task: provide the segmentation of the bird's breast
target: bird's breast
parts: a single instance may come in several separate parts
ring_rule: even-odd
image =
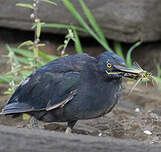
[[[86,119],[95,118],[103,115],[111,111],[112,109],[115,105],[117,103],[121,88],[121,84],[119,83],[108,82],[104,81],[106,82],[93,83],[93,84],[86,83],[79,87],[77,95],[74,98],[69,104],[67,108],[69,113],[70,113],[69,110],[71,111],[72,108],[72,115],[78,119]]]

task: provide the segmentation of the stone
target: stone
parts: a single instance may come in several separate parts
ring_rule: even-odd
[[[0,147],[1,151],[6,152],[29,152],[27,151],[36,152],[60,152],[64,151],[68,152],[75,151],[75,150],[79,152],[83,151],[94,152],[121,152],[119,151],[126,152],[156,152],[160,152],[161,146],[160,144],[156,145],[157,144],[150,144],[147,142],[140,142],[135,140],[127,139],[120,140],[115,138],[107,137],[95,137],[87,135],[78,135],[74,134],[70,135],[66,135],[63,133],[61,133],[53,131],[47,131],[36,129],[19,128],[8,126],[0,125],[0,136],[1,134]]]
[[[161,12],[161,4],[160,0],[105,0],[99,1],[95,0],[84,0],[86,4],[90,9],[92,13],[95,17],[101,28],[105,34],[108,39],[116,40],[124,42],[135,42],[141,40],[145,42],[150,41],[156,41],[161,39],[161,18],[160,20]],[[18,0],[1,0],[0,11],[1,9],[0,18],[0,26],[3,27],[15,28],[25,30],[31,30],[31,25],[32,25],[30,17],[32,10],[15,6],[16,3],[21,2],[25,2],[32,3],[32,1]],[[52,23],[74,25],[79,25],[74,19],[74,17],[69,13],[60,0],[54,0],[57,4],[57,6],[52,5],[41,2],[42,3],[39,10],[39,14],[41,21],[48,23]],[[66,30],[58,29],[47,28],[42,31],[48,32],[57,33],[66,33]],[[83,17],[84,15],[78,1],[70,0]],[[81,33],[79,34],[83,36],[87,36],[87,34]]]

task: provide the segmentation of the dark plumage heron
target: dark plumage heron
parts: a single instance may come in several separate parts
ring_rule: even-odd
[[[128,67],[126,67],[122,59],[113,52],[104,52],[95,58],[87,55],[88,54],[73,55],[57,59],[41,67],[35,71],[23,81],[21,85],[16,89],[14,93],[9,100],[7,105],[3,108],[1,114],[7,115],[11,114],[18,115],[23,113],[27,113],[39,120],[47,122],[68,122],[68,126],[66,132],[70,132],[73,127],[78,120],[85,119],[90,119],[99,117],[111,111],[118,101],[121,92],[121,88],[122,78],[125,73],[129,73]],[[121,70],[116,67],[124,67]]]

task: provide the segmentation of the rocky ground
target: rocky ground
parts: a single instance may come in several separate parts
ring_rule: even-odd
[[[100,118],[89,120],[82,120],[77,123],[72,133],[87,135],[85,138],[93,138],[90,136],[95,136],[99,141],[100,136],[103,137],[114,137],[114,139],[122,139],[120,140],[133,139],[139,141],[144,141],[151,144],[161,144],[161,92],[157,88],[151,87],[147,87],[144,85],[138,86],[128,97],[128,93],[132,86],[133,86],[134,82],[129,82],[125,81],[123,87],[123,94],[119,103],[112,112]],[[151,58],[154,57],[159,59],[161,54],[161,45],[158,43],[154,43],[152,44],[144,44],[140,50],[136,50],[136,53],[134,53],[134,58],[147,69],[156,73],[155,66],[152,62]],[[5,44],[7,43],[12,46],[16,46],[19,42],[14,40],[12,31],[7,34],[11,36],[10,40],[4,38],[6,37],[5,35],[3,40],[3,33],[0,38],[2,41],[2,46],[0,49],[0,73],[4,73],[4,72],[9,70],[6,59],[1,55],[7,54],[5,48]],[[20,128],[30,128],[29,124],[29,120],[24,120],[20,117],[12,120],[11,116],[0,116],[0,124],[3,125],[0,130],[6,126],[13,126],[13,130],[16,130],[15,127]],[[64,132],[66,124],[60,123],[53,123],[51,124],[39,122],[40,130],[47,130],[60,132]],[[6,103],[9,96],[2,93],[9,87],[5,84],[0,84],[0,110]],[[61,42],[57,41],[47,41],[44,35],[44,41],[48,44],[45,49],[47,53],[58,54],[55,50],[56,46]],[[85,48],[86,52],[92,55],[96,55],[103,51],[100,47],[91,44],[87,44]],[[66,51],[71,54],[74,53],[72,46]],[[144,60],[142,59],[144,55]],[[9,130],[12,129],[9,127]],[[148,53],[145,52],[148,51]]]

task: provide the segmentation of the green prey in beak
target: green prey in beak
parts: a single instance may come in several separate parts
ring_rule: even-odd
[[[145,79],[146,80],[151,81],[153,86],[157,86],[157,82],[155,80],[152,75],[153,74],[144,70],[135,62],[132,67],[128,67],[125,65],[113,65],[120,73],[121,71],[120,75],[121,74],[125,77],[131,78],[132,79],[137,80],[133,87],[131,89],[129,93],[130,95],[131,93],[141,80]],[[147,86],[147,83],[146,84]]]

